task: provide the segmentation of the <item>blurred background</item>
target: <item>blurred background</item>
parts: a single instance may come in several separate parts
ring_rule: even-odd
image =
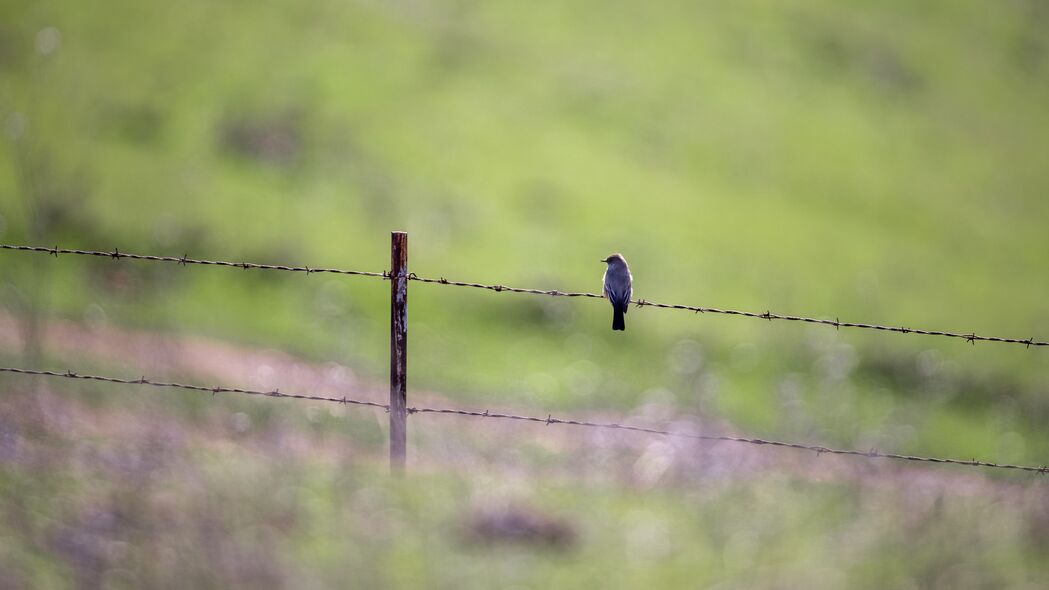
[[[574,2],[534,5],[500,1],[96,2],[3,0],[0,14],[0,242],[377,271],[389,268],[389,231],[409,231],[410,270],[424,276],[537,288],[599,292],[605,255],[621,251],[632,266],[636,297],[656,301],[1045,340],[1049,337],[1049,6],[1037,0],[913,2]],[[1049,491],[1044,477],[825,457],[445,417],[411,417],[411,476],[400,482],[386,478],[384,413],[274,400],[236,399],[2,376],[0,380],[0,587],[656,587],[1043,587],[1049,575]],[[624,333],[611,333],[608,303],[410,284],[409,397],[452,406],[616,420],[844,447],[1042,465],[1049,454],[1049,364],[1043,349],[633,308]],[[367,278],[178,266],[0,252],[0,360],[7,365],[383,399],[388,362],[388,282]]]

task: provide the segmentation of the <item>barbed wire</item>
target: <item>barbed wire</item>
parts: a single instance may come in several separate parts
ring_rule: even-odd
[[[845,456],[887,459],[915,462],[946,464],[974,467],[1024,471],[1044,474],[1049,473],[1049,466],[1030,466],[974,460],[966,460],[880,452],[875,449],[864,451],[832,448],[823,446],[755,438],[738,437],[723,435],[707,435],[620,424],[557,418],[550,414],[546,418],[497,412],[425,407],[407,407],[408,414],[437,414],[520,421],[536,423],[629,431],[663,436],[706,441],[725,442],[794,449],[815,452],[818,456],[825,453]],[[343,397],[328,397],[282,393],[278,390],[262,391],[239,388],[200,386],[149,380],[144,377],[137,379],[127,379],[81,374],[72,371],[60,372],[7,367],[0,367],[0,372],[39,376],[98,381],[117,384],[138,385],[216,393],[235,393],[271,397],[308,400],[373,407],[389,411],[387,404]]]
[[[974,345],[976,341],[1018,344],[1028,347],[1049,347],[1049,341],[1036,340],[1032,337],[1025,339],[978,335],[974,332],[963,333],[854,322],[780,314],[767,311],[762,313],[709,307],[661,303],[632,298],[631,302],[637,307],[650,307],[753,318],[770,321],[777,320],[799,322],[842,328],[851,328],[962,339]],[[177,257],[134,254],[121,252],[116,248],[112,252],[0,244],[0,249],[46,253],[56,257],[60,254],[72,254],[117,259],[129,259],[146,261],[220,266],[249,269],[260,269],[310,273],[325,273],[374,277],[386,280],[390,278],[388,271],[377,272],[304,266],[277,265],[215,260],[194,259],[187,256]],[[512,287],[498,284],[488,284],[450,280],[445,278],[425,278],[410,272],[406,278],[411,281],[449,286],[476,288],[496,292],[509,292],[549,296],[603,299],[603,294]]]
[[[379,277],[387,277],[387,272],[375,272],[318,267],[278,265],[218,260],[210,260],[190,258],[186,256],[179,257],[146,255],[121,252],[116,248],[111,252],[91,250],[67,249],[56,247],[52,248],[18,245],[0,244],[0,249],[45,253],[56,257],[60,254],[67,254],[117,259],[129,259],[146,261],[175,263],[183,266],[191,264],[233,267],[247,269],[260,269],[307,273],[305,274],[322,273]]]
[[[215,394],[220,393],[234,393],[257,396],[330,402],[374,407],[388,410],[388,405],[375,402],[354,399],[282,393],[278,390],[264,391],[239,388],[211,386],[201,386],[169,382],[154,381],[143,377],[136,379],[126,379],[94,375],[81,374],[73,371],[59,372],[6,367],[0,367],[0,372],[39,376],[56,377],[112,383],[134,385],[145,385],[162,388],[174,388]]]
[[[975,459],[969,460],[930,457],[881,452],[875,449],[866,451],[838,449],[822,446],[755,438],[736,437],[724,435],[706,435],[672,431],[613,423],[603,423],[557,418],[550,415],[547,418],[499,413],[420,407],[410,407],[406,410],[410,413],[425,413],[448,414],[487,418],[505,419],[548,424],[557,424],[606,429],[622,430],[689,439],[763,445],[816,452],[817,456],[825,453],[839,455],[970,466],[1018,470],[1049,474],[1049,466],[1036,467],[980,461]]]
[[[1022,344],[1027,347],[1036,346],[1049,346],[1049,341],[1039,341],[1032,338],[1020,339],[978,335],[974,333],[960,333],[871,324],[779,314],[775,314],[770,311],[762,313],[707,307],[659,303],[641,299],[631,299],[636,307],[651,307],[692,311],[696,313],[708,313],[747,317],[758,319],[794,321],[831,326],[838,328],[858,328],[909,334],[916,334],[960,338],[972,343],[979,341]],[[419,277],[412,273],[407,278],[411,280],[426,283],[484,289],[499,292],[511,292],[564,297],[575,297],[603,299],[604,295],[587,292],[568,292],[556,290],[541,290],[447,280],[443,278],[436,279]]]

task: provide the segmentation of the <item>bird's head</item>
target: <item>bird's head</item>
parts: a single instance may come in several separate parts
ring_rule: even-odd
[[[618,253],[609,255],[607,258],[601,260],[601,262],[604,262],[610,266],[615,265],[625,265],[626,262],[622,255]]]

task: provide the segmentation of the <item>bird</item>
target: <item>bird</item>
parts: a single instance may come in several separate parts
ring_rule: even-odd
[[[621,254],[615,253],[602,260],[607,266],[603,280],[603,293],[610,301],[614,311],[612,326],[613,331],[625,331],[625,316],[632,294],[632,276],[626,261]]]

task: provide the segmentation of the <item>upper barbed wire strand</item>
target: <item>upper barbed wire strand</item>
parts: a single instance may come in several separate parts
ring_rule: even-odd
[[[757,319],[794,321],[832,326],[836,328],[856,328],[914,334],[949,337],[963,339],[970,342],[981,341],[1021,344],[1028,346],[1049,346],[1049,341],[1037,341],[1032,338],[1026,339],[1005,338],[990,336],[981,336],[974,333],[960,333],[861,323],[787,315],[775,314],[768,311],[761,313],[706,307],[659,303],[641,299],[631,299],[636,307],[651,307],[692,311],[698,313],[709,313],[748,317]],[[408,276],[409,280],[427,283],[484,289],[499,292],[512,292],[553,296],[603,299],[604,295],[588,292],[568,292],[556,290],[543,290],[455,281],[442,278],[436,279],[418,277],[413,273]]]
[[[128,259],[146,261],[175,263],[181,265],[207,265],[251,269],[275,270],[292,272],[313,273],[323,273],[377,277],[386,278],[387,272],[375,272],[318,267],[265,264],[245,262],[235,262],[231,261],[198,259],[185,256],[179,257],[147,255],[120,252],[117,248],[110,252],[103,251],[40,247],[19,245],[0,244],[0,249],[46,253],[57,257],[60,254],[67,254],[89,256],[116,259]]]
[[[853,322],[772,313],[768,311],[761,313],[737,310],[654,302],[643,299],[632,299],[635,307],[650,307],[763,319],[769,321],[776,320],[800,322],[842,328],[851,328],[910,334],[946,337],[965,340],[973,345],[976,341],[1005,343],[1039,347],[1049,346],[1049,341],[978,335],[974,332],[965,333]],[[258,269],[310,273],[324,273],[373,277],[389,279],[389,271],[376,272],[305,266],[278,265],[189,258],[185,256],[180,257],[145,255],[120,252],[117,248],[110,252],[101,251],[0,244],[0,249],[45,253],[53,255],[68,254],[117,259],[127,259],[147,261],[220,266],[248,269]],[[475,288],[499,292],[509,292],[549,296],[603,299],[603,294],[512,287],[496,284],[489,284],[420,277],[410,272],[406,279],[423,283]]]

